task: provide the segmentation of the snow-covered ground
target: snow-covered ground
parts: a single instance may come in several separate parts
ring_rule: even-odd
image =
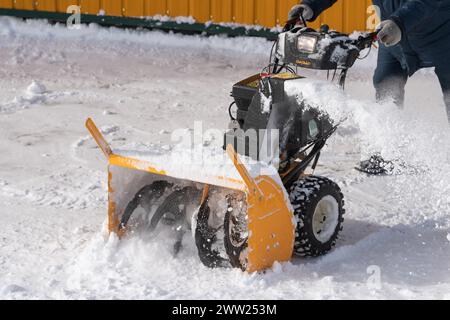
[[[348,118],[326,149],[317,173],[331,177],[341,185],[346,198],[346,219],[342,236],[335,250],[328,255],[317,259],[295,259],[263,274],[249,274],[227,269],[209,270],[200,263],[193,247],[187,247],[177,259],[173,258],[164,242],[135,237],[120,242],[114,237],[107,239],[103,231],[107,208],[105,159],[84,128],[85,119],[92,116],[115,147],[146,147],[170,145],[171,133],[180,128],[193,128],[195,121],[201,120],[204,128],[226,128],[228,122],[227,107],[230,102],[229,92],[233,83],[256,72],[267,63],[271,43],[261,39],[184,36],[156,32],[109,29],[91,26],[76,31],[35,21],[27,22],[1,17],[0,23],[0,298],[89,299],[201,299],[281,299],[450,298],[450,135],[437,78],[429,71],[419,73],[409,82],[405,111],[399,111],[389,104],[381,106],[374,104],[371,76],[375,62],[375,51],[351,72],[345,97],[337,90],[316,82],[302,88],[306,97],[324,106],[337,119]],[[353,170],[355,163],[375,149],[392,158],[400,158],[418,170],[391,177],[368,177]],[[316,79],[324,79],[324,74],[304,72]]]

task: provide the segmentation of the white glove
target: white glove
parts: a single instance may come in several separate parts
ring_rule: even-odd
[[[301,4],[297,5],[295,5],[290,11],[288,17],[289,20],[291,20],[300,16],[301,11],[303,10],[303,14],[302,15],[305,20],[309,20],[313,18],[314,14],[313,10],[307,5]]]
[[[390,47],[396,45],[401,41],[402,37],[402,32],[399,26],[392,20],[385,20],[380,23],[379,28],[378,38],[382,44],[383,44],[387,47]]]

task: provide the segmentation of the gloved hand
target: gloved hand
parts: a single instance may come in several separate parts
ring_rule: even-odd
[[[399,26],[392,20],[384,20],[386,21],[382,21],[379,27],[380,30],[378,34],[378,38],[382,44],[383,44],[387,47],[393,46],[397,44],[401,41],[402,37],[402,32]]]
[[[291,20],[300,16],[301,11],[303,10],[303,17],[305,20],[309,20],[313,18],[314,14],[313,10],[307,5],[301,4],[297,5],[295,5],[290,11],[288,17],[289,20]]]

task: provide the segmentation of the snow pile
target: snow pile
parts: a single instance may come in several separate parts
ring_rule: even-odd
[[[21,97],[15,98],[14,102],[18,104],[27,105],[31,105],[41,103],[45,103],[45,102],[47,98],[45,94],[47,91],[46,92],[46,87],[42,84],[35,81],[33,81],[27,88],[24,93],[25,94]]]
[[[0,106],[0,113],[11,113],[20,110],[29,108],[35,105],[41,105],[45,104],[50,101],[53,101],[64,96],[74,95],[74,92],[49,92],[43,84],[37,81],[33,80],[29,86],[25,89],[22,95],[14,97],[14,99],[10,102]]]
[[[2,106],[0,104],[0,113],[12,112],[18,109],[24,109],[36,104],[42,104],[46,102],[47,98],[46,91],[46,87],[42,84],[33,80],[31,84],[27,87],[22,96],[15,97],[12,102],[9,103]]]
[[[150,20],[152,20],[162,22],[175,22],[178,24],[195,24],[196,22],[195,18],[191,16],[179,16],[174,18],[166,15],[156,15],[154,16],[146,16],[145,19]]]
[[[49,41],[56,37],[65,42],[66,49],[71,49],[75,50],[94,45],[106,49],[105,52],[122,50],[128,46],[131,48],[138,46],[140,50],[145,49],[143,52],[147,54],[154,52],[156,48],[173,49],[180,49],[185,53],[186,50],[194,49],[200,52],[206,52],[212,47],[216,50],[223,50],[236,53],[264,55],[270,50],[271,43],[265,39],[259,38],[249,38],[241,37],[229,38],[222,36],[203,37],[198,35],[190,36],[186,36],[178,34],[167,34],[163,32],[157,31],[150,32],[146,31],[126,30],[121,30],[117,28],[102,28],[95,24],[85,25],[81,25],[80,29],[72,30],[68,31],[65,25],[58,24],[54,26],[50,26],[46,23],[41,21],[31,20],[22,23],[15,19],[4,17],[0,17],[0,26],[1,34],[9,39],[11,44],[19,37],[39,37],[40,40]],[[178,21],[190,21],[181,17]],[[39,49],[35,47],[31,52],[34,52]],[[45,53],[41,51],[41,56]]]

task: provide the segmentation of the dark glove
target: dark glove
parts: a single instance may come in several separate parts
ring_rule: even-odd
[[[297,5],[295,5],[290,11],[288,17],[289,20],[291,20],[295,18],[299,18],[301,13],[302,13],[302,15],[305,20],[309,20],[313,18],[314,14],[313,10],[307,5],[301,4]],[[302,12],[303,10],[303,14]]]

